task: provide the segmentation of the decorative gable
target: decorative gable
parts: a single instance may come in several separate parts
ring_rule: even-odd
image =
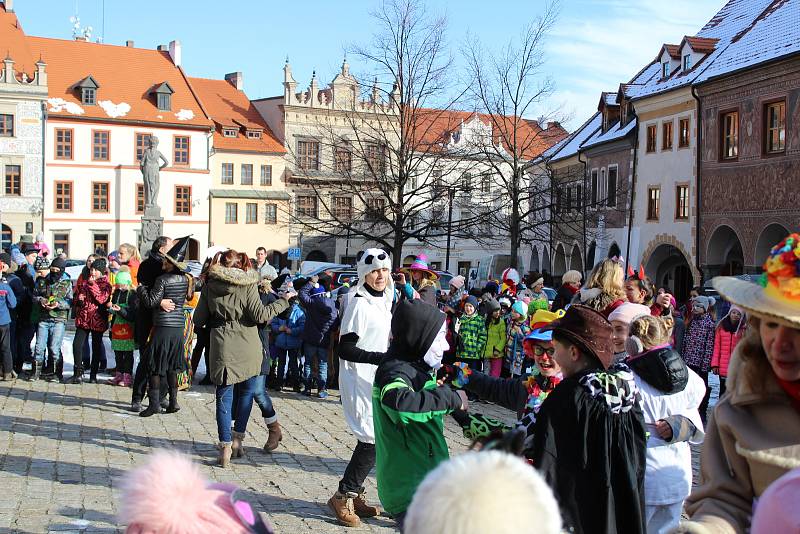
[[[680,68],[682,72],[689,72],[707,56],[714,51],[719,40],[715,39],[697,37],[685,36],[679,46],[680,62]]]
[[[667,79],[679,69],[680,63],[680,56],[679,45],[667,44],[663,44],[658,60],[660,64],[660,79]]]

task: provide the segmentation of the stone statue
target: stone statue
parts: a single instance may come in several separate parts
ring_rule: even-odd
[[[160,170],[167,166],[169,162],[165,157],[158,149],[158,139],[154,136],[149,136],[147,141],[148,147],[144,151],[141,159],[140,168],[143,175],[144,189],[145,208],[158,208],[157,198],[159,189],[159,176]]]

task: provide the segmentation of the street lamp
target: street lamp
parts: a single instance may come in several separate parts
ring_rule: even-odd
[[[456,192],[454,187],[450,186],[446,189],[448,189],[448,221],[447,232],[446,255],[444,270],[449,272],[450,253],[451,245],[452,212],[453,204],[454,197]]]

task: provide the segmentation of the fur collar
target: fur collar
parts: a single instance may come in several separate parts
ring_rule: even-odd
[[[250,270],[246,272],[237,268],[224,267],[220,265],[212,265],[208,271],[208,277],[228,284],[240,286],[245,286],[257,284],[260,278],[258,271]]]

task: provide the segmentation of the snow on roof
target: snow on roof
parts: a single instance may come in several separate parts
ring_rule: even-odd
[[[552,153],[552,155],[545,153],[544,156],[549,157],[550,161],[556,161],[570,157],[577,154],[583,142],[595,133],[601,127],[602,121],[602,114],[596,113],[569,137],[556,146],[557,150]]]
[[[681,87],[691,84],[722,55],[735,39],[741,40],[742,32],[748,32],[748,28],[753,26],[754,22],[768,9],[774,9],[776,4],[795,4],[797,0],[731,0],[694,36],[686,36],[687,41],[708,45],[714,39],[718,40],[712,52],[699,61],[688,71],[679,71],[664,80],[660,76],[660,68],[655,61],[642,71],[650,74],[642,86],[631,88],[630,95],[631,99],[638,99]],[[786,25],[785,20],[781,27]]]
[[[625,126],[621,126],[621,122],[616,123],[604,133],[600,130],[598,130],[581,145],[581,149],[585,149],[597,145],[619,139],[624,138],[627,134],[633,130],[636,125],[636,119],[629,121]]]
[[[755,19],[749,27],[735,37],[727,48],[697,76],[695,83],[700,83],[744,68],[792,54],[800,52],[800,0],[773,0]]]
[[[609,91],[607,92],[603,92],[603,95],[605,102],[606,105],[617,105],[616,99],[617,95],[617,91]]]

